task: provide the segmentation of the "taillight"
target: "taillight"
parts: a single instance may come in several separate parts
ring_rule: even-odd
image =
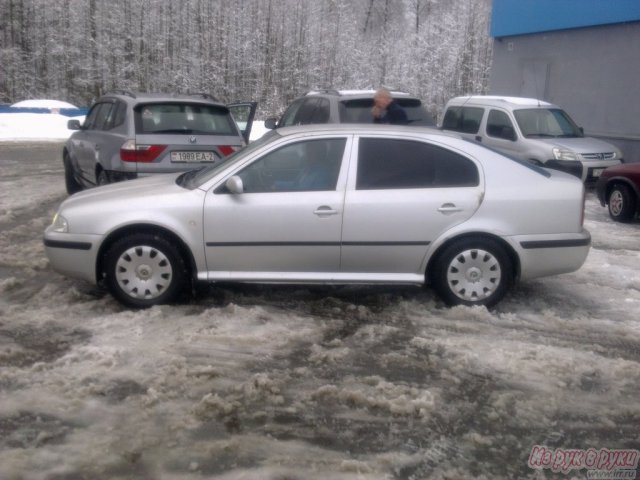
[[[219,146],[218,147],[218,148],[221,154],[226,157],[230,155],[238,150],[238,147],[223,145]]]
[[[123,162],[135,162],[150,163],[156,160],[161,153],[166,149],[166,145],[137,145],[134,140],[127,140],[122,146],[120,150],[120,157]]]

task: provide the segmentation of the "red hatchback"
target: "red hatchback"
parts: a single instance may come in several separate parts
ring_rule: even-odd
[[[609,213],[612,219],[622,222],[628,222],[634,219],[640,206],[640,162],[617,165],[607,168],[603,171],[596,184],[596,192],[599,200],[602,206],[608,205]]]

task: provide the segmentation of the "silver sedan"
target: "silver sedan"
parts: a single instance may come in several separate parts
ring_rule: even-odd
[[[590,247],[590,233],[583,228],[584,188],[579,178],[512,159],[454,135],[425,128],[386,126],[331,125],[282,128],[274,131],[214,167],[114,184],[75,194],[63,202],[43,238],[52,269],[66,275],[105,285],[120,302],[135,309],[173,301],[195,281],[215,281],[345,284],[430,284],[447,305],[495,305],[517,281],[574,271],[583,265]]]

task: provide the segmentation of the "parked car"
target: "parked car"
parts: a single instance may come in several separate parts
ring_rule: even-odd
[[[67,192],[73,194],[83,189],[152,174],[184,171],[210,164],[219,163],[227,156],[244,146],[248,140],[256,105],[253,101],[224,106],[208,94],[177,95],[136,93],[119,90],[103,95],[90,109],[83,124],[76,120],[69,120],[68,128],[75,131],[70,137],[63,150],[63,159]],[[233,118],[237,115],[243,119],[244,129],[240,130]]]
[[[125,305],[137,308],[173,301],[191,281],[218,281],[346,284],[351,283],[430,284],[447,304],[495,305],[516,281],[574,271],[583,264],[590,246],[590,233],[583,228],[584,185],[571,175],[534,166],[435,129],[380,125],[316,125],[275,129],[218,165],[183,173],[124,182],[72,196],[63,202],[43,238],[52,269],[69,276],[105,284],[114,296]]]
[[[588,183],[593,184],[605,168],[623,162],[622,153],[617,147],[598,139],[587,137],[566,112],[556,105],[537,99],[495,96],[465,96],[451,99],[446,106],[441,128],[460,133],[465,137],[519,158],[550,168],[561,170],[571,173]]]
[[[640,208],[640,163],[628,163],[607,168],[602,173],[596,184],[596,192],[599,200],[602,206],[608,206],[610,217],[614,220],[621,222],[628,222],[634,219]]]
[[[309,124],[344,123],[373,123],[372,109],[375,90],[311,90],[291,103],[280,118],[272,117],[265,120],[265,127],[269,129]],[[432,116],[427,112],[422,104],[421,100],[404,92],[392,91],[391,93],[396,103],[403,108],[407,114],[409,125],[414,126],[436,126]]]

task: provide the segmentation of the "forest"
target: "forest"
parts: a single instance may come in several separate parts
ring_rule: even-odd
[[[437,114],[452,95],[487,92],[492,52],[488,34],[491,0],[184,0],[177,2],[169,0],[0,0],[0,104],[35,98],[54,98],[85,107],[102,94],[116,88],[150,92],[208,92],[223,101],[258,100],[260,114],[278,114],[290,100],[313,88],[360,89],[382,86],[407,91],[420,97],[431,112]]]

